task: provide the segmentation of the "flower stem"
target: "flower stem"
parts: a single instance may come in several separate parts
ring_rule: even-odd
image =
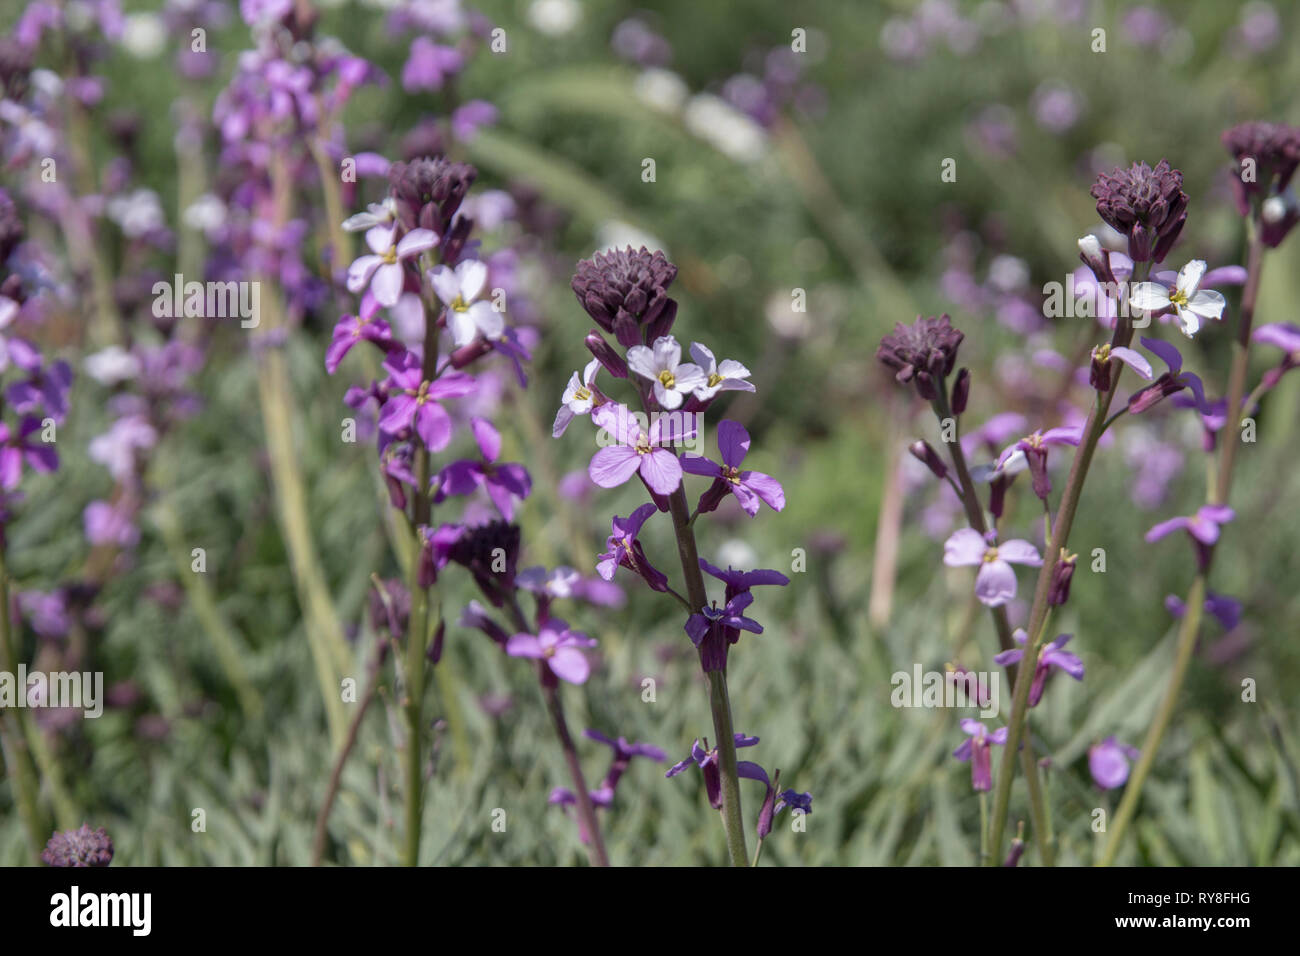
[[[14,800],[25,827],[33,860],[39,863],[41,850],[50,831],[38,805],[38,783],[34,768],[29,761],[26,738],[26,711],[20,707],[15,707],[8,713],[0,713],[0,740],[7,774],[14,782]],[[0,540],[0,651],[4,656],[4,668],[10,672],[16,672],[18,660],[11,629],[12,618],[5,548]],[[15,733],[7,731],[10,716]],[[27,688],[21,688],[20,692],[25,693]]]
[[[1264,245],[1252,227],[1249,243],[1247,284],[1244,289],[1230,372],[1227,410],[1218,475],[1211,503],[1222,505],[1228,501],[1232,482],[1237,448],[1240,443],[1240,421],[1238,417],[1244,410],[1242,406],[1249,361],[1249,347],[1254,313],[1261,281]],[[1229,435],[1229,428],[1234,434]]]
[[[1162,702],[1148,729],[1140,754],[1115,814],[1109,833],[1104,853],[1098,865],[1107,867],[1113,863],[1127,828],[1135,813],[1144,783],[1153,765],[1157,751],[1167,730],[1177,703],[1180,688],[1185,677],[1193,654],[1205,599],[1206,583],[1205,571],[1196,576],[1188,595],[1188,603],[1180,626],[1174,667]]]
[[[1074,456],[1052,530],[1050,542],[1039,573],[1027,628],[1028,637],[1023,660],[1028,663],[1036,660],[1044,638],[1050,586],[1060,554],[1067,544],[1091,462],[1106,422],[1109,409],[1117,390],[1124,366],[1116,359],[1111,359],[1111,383],[1108,391],[1098,393],[1084,428],[1080,445]],[[1019,669],[1015,683],[1007,739],[999,765],[990,843],[993,863],[1001,858],[1001,843],[1006,821],[1014,770],[1028,711],[1028,697],[1035,667],[1027,666]],[[1129,346],[1134,330],[1125,310],[1121,309],[1112,338],[1112,346]],[[1133,281],[1144,281],[1151,270],[1149,262],[1136,264]]]
[[[707,671],[710,703],[718,750],[722,803],[721,809],[731,866],[749,866],[741,805],[734,732],[725,670]],[[684,489],[681,485],[668,498],[689,601],[696,612],[707,605],[707,597]]]
[[[589,856],[592,866],[607,867],[609,863],[594,805],[591,801],[575,745],[567,725],[558,688],[543,682],[543,690],[548,712],[557,733],[574,786],[578,812],[582,819],[583,827],[589,838]],[[547,665],[539,661],[539,670]]]

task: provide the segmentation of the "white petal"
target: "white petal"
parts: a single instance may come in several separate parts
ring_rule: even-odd
[[[734,360],[728,359],[722,361],[718,367],[718,374],[722,377],[728,379],[741,379],[750,377],[751,373],[744,365]]]
[[[683,400],[682,394],[675,390],[666,389],[657,379],[654,385],[655,396],[657,400],[662,407],[669,410],[675,409],[680,406]]]
[[[365,234],[365,240],[371,251],[378,255],[386,254],[392,247],[396,231],[396,225],[381,225],[370,228]]]
[[[1166,308],[1171,304],[1166,288],[1155,283],[1143,282],[1137,284],[1131,288],[1129,302],[1131,307],[1141,312],[1156,312]]]
[[[698,343],[692,343],[689,350],[692,357],[697,364],[711,373],[717,368],[716,360],[713,352],[708,348],[702,344]]]
[[[369,283],[375,271],[384,262],[379,255],[367,255],[357,259],[349,266],[347,278],[347,287],[350,292],[359,293],[363,291]]]
[[[487,301],[479,301],[470,306],[467,313],[487,339],[495,341],[501,337],[505,327],[503,315],[495,311]]]
[[[415,229],[405,235],[397,245],[396,251],[399,258],[408,258],[423,252],[437,245],[439,241],[437,234],[428,229]]]
[[[436,294],[443,304],[450,306],[460,293],[460,287],[456,276],[452,269],[444,265],[440,265],[429,272],[429,278]]]
[[[488,268],[484,262],[477,260],[468,260],[456,266],[456,273],[459,284],[460,293],[465,302],[470,302],[478,298],[481,294],[488,278]]]
[[[691,391],[707,384],[708,376],[700,367],[691,363],[684,363],[676,367],[674,371],[674,388],[683,392]]]
[[[1191,260],[1179,271],[1175,288],[1189,298],[1195,293],[1207,266],[1205,260]]]
[[[473,319],[468,313],[454,310],[449,310],[447,314],[448,327],[452,335],[453,342],[457,348],[467,345],[477,337],[478,329]]]
[[[1226,301],[1223,295],[1214,290],[1203,290],[1195,294],[1188,303],[1188,309],[1207,319],[1217,320],[1221,318],[1226,307]]]
[[[668,369],[674,369],[679,363],[681,359],[681,347],[674,337],[670,335],[658,338],[653,344],[653,353],[656,370]]]
[[[657,380],[659,368],[656,364],[654,354],[651,349],[645,346],[638,345],[630,348],[627,353],[627,364],[632,371],[648,379]]]
[[[572,373],[569,381],[562,395],[562,401],[566,406],[573,401],[574,396],[578,390],[582,385],[577,372]]]
[[[1184,335],[1191,339],[1200,328],[1200,317],[1189,309],[1180,307],[1177,311],[1180,328]]]
[[[594,358],[585,365],[582,375],[582,380],[584,384],[589,385],[593,383],[598,372],[601,366],[600,360]]]

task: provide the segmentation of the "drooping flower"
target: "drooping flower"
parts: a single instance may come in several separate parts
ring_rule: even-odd
[[[1191,260],[1179,271],[1174,285],[1168,288],[1157,283],[1143,282],[1133,286],[1130,295],[1130,305],[1140,312],[1149,315],[1171,309],[1176,313],[1182,333],[1191,339],[1200,328],[1202,320],[1220,320],[1226,305],[1226,300],[1220,292],[1198,289],[1207,267],[1204,260]]]
[[[471,428],[482,455],[482,460],[463,459],[451,462],[440,471],[435,503],[440,503],[449,495],[467,495],[480,488],[484,489],[505,520],[513,520],[514,499],[526,499],[531,491],[531,479],[526,467],[517,463],[497,464],[501,449],[500,434],[490,422],[482,418],[471,418]]]
[[[951,373],[955,365],[958,348],[964,337],[963,333],[952,327],[949,316],[945,314],[938,317],[918,317],[912,325],[896,324],[894,332],[883,338],[876,354],[877,359],[896,373],[895,378],[901,385],[915,382],[919,395],[927,401],[937,398],[939,383]]]
[[[1073,654],[1062,649],[1074,635],[1062,634],[1054,640],[1040,648],[1028,700],[1029,706],[1034,708],[1040,702],[1047,677],[1054,668],[1064,671],[1076,680],[1082,680],[1086,669],[1081,660]],[[1015,642],[1023,646],[1002,652],[995,656],[994,660],[1000,667],[1019,662],[1024,658],[1027,633],[1022,629],[1016,629],[1012,636]]]
[[[1033,545],[1022,539],[1013,539],[999,544],[991,531],[988,540],[973,529],[961,528],[945,541],[944,564],[950,567],[979,565],[975,583],[976,597],[988,607],[1002,606],[1016,596],[1017,582],[1011,563],[1037,567],[1042,565],[1041,556]]]
[[[499,340],[504,330],[504,319],[490,302],[479,298],[483,294],[488,278],[488,266],[480,260],[464,260],[453,269],[442,264],[429,273],[434,291],[447,309],[447,323],[455,346],[460,349],[473,341],[480,333],[489,341]]]
[[[1167,161],[1162,160],[1153,168],[1144,163],[1134,163],[1129,169],[1115,168],[1110,174],[1101,174],[1089,192],[1097,201],[1097,212],[1106,223],[1128,238],[1130,258],[1135,262],[1162,261],[1185,224],[1188,196],[1182,191],[1183,179],[1181,171],[1171,168]]]
[[[602,488],[612,488],[623,484],[638,472],[650,490],[658,495],[669,495],[681,485],[682,468],[676,453],[660,445],[662,431],[665,419],[657,418],[646,432],[624,406],[606,402],[592,412],[593,421],[615,438],[616,442],[597,451],[590,461],[588,471],[593,482]]]
[[[578,371],[573,372],[562,396],[562,403],[555,417],[552,434],[556,438],[561,437],[576,416],[590,413],[601,396],[595,386],[595,379],[602,364],[600,360],[593,358],[584,368],[580,379]]]
[[[674,777],[693,765],[697,766],[702,772],[710,805],[716,810],[722,807],[720,771],[718,765],[718,753],[716,748],[706,749],[707,741],[702,745],[698,738],[693,744],[690,755],[667,771],[665,776],[669,778]],[[750,737],[740,733],[734,733],[734,742],[736,749],[750,747],[759,743],[759,737]]]
[[[743,510],[752,518],[759,512],[761,500],[777,512],[785,507],[784,490],[778,481],[763,473],[747,470],[741,472],[740,467],[750,448],[750,437],[746,429],[738,422],[723,419],[718,426],[718,443],[722,461],[721,465],[700,456],[688,455],[682,458],[681,467],[687,473],[715,478],[714,484],[701,495],[698,506],[699,513],[714,511],[727,492],[735,495]]]
[[[609,581],[613,579],[617,567],[622,566],[641,576],[652,589],[665,592],[669,581],[663,573],[651,565],[637,537],[642,526],[658,509],[652,501],[637,508],[627,519],[613,516],[611,533],[607,540],[607,551],[598,558],[597,571],[604,580]]]
[[[991,745],[1005,745],[1008,731],[1007,727],[1002,727],[990,734],[982,722],[969,718],[961,720],[961,728],[969,737],[952,754],[958,761],[971,763],[972,786],[977,791],[987,791],[992,789],[991,761]]]
[[[653,347],[638,345],[628,348],[627,363],[630,370],[652,382],[655,398],[662,408],[670,410],[680,407],[686,396],[707,383],[707,374],[697,364],[681,362],[682,349],[673,336],[669,335],[654,340]]]
[[[1225,631],[1231,631],[1240,623],[1242,612],[1242,603],[1233,597],[1208,592],[1204,604],[1204,610],[1213,616],[1218,621]],[[1164,603],[1166,608],[1173,617],[1181,619],[1185,615],[1186,607],[1184,601],[1177,596],[1172,594],[1167,596]]]
[[[450,443],[452,435],[452,420],[440,403],[444,399],[469,395],[477,389],[475,379],[468,374],[457,372],[446,373],[431,381],[426,380],[418,361],[408,361],[402,366],[391,360],[384,365],[389,374],[388,384],[389,396],[381,411],[380,428],[392,435],[412,426],[431,452],[440,451]]]
[[[693,390],[693,397],[701,402],[711,400],[721,391],[738,390],[752,392],[756,390],[754,385],[746,380],[752,374],[742,363],[727,358],[718,363],[712,351],[700,343],[693,343],[690,347],[690,354],[705,375],[705,383]]]
[[[1227,523],[1235,517],[1235,512],[1229,507],[1221,505],[1205,505],[1198,509],[1195,515],[1188,517],[1176,517],[1155,525],[1146,533],[1145,538],[1149,542],[1154,542],[1176,530],[1184,530],[1192,537],[1204,545],[1212,545],[1218,540],[1222,525]]]
[[[113,842],[103,827],[91,830],[88,824],[83,823],[80,829],[56,832],[52,835],[41,855],[43,861],[49,866],[78,868],[105,867],[110,864],[114,853]]]
[[[659,762],[666,760],[666,753],[660,748],[650,744],[638,742],[630,743],[622,736],[614,739],[592,728],[588,728],[583,731],[586,737],[608,746],[612,752],[612,759],[610,767],[598,788],[592,792],[593,801],[600,805],[608,805],[612,800],[619,781],[633,758],[641,757]]]
[[[1092,349],[1089,376],[1089,384],[1099,392],[1109,392],[1112,383],[1111,360],[1117,360],[1127,365],[1137,374],[1144,379],[1149,380],[1154,376],[1149,362],[1138,352],[1129,348],[1105,343]]]
[[[541,660],[553,676],[578,685],[586,681],[590,673],[590,665],[581,649],[596,646],[596,641],[579,632],[569,630],[564,624],[553,619],[541,628],[538,634],[520,633],[513,635],[506,644],[506,651],[509,656]]]
[[[1138,414],[1145,411],[1165,398],[1186,389],[1190,391],[1194,399],[1193,406],[1203,414],[1211,414],[1212,408],[1206,398],[1202,381],[1195,373],[1182,371],[1182,355],[1174,345],[1162,340],[1142,337],[1141,342],[1144,347],[1159,357],[1167,365],[1167,371],[1149,385],[1130,396],[1128,403],[1129,414]]]
[[[1138,759],[1140,753],[1136,748],[1118,742],[1113,735],[1089,748],[1089,770],[1094,781],[1101,789],[1114,789],[1124,785],[1128,779],[1130,768],[1130,761]]]
[[[1058,427],[1042,431],[1035,431],[1003,451],[995,466],[995,473],[1015,474],[1019,471],[1016,460],[1017,456],[1023,460],[1023,465],[1031,472],[1034,493],[1045,501],[1052,488],[1046,467],[1048,446],[1055,445],[1078,446],[1082,438],[1082,427]]]

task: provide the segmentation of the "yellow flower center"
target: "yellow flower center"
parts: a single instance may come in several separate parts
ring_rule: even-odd
[[[585,387],[579,387],[574,394],[574,398],[580,401],[584,401],[588,400],[592,397],[592,393]]]
[[[641,434],[637,439],[635,449],[639,455],[645,455],[650,453],[652,449],[649,443],[648,436]]]
[[[991,563],[998,560],[998,551],[996,547],[988,548],[982,560],[987,563]]]
[[[675,378],[672,371],[665,369],[658,375],[658,381],[666,388],[672,388],[675,383]]]
[[[381,258],[385,264],[394,264],[398,261],[397,258],[396,246],[394,244]]]
[[[734,484],[739,484],[740,480],[739,473],[739,469],[735,467],[728,467],[730,468],[724,469],[723,476],[729,481]]]
[[[707,386],[711,388],[719,385],[723,381],[723,377],[714,372],[709,375],[707,382]]]
[[[1099,363],[1104,363],[1110,361],[1111,344],[1107,343],[1095,348],[1093,352],[1093,356]]]
[[[463,296],[457,295],[450,305],[449,307],[453,310],[459,312],[467,312],[470,306],[464,301]]]
[[[1170,291],[1169,296],[1171,303],[1179,307],[1186,307],[1188,303],[1188,297],[1186,292],[1176,288]]]

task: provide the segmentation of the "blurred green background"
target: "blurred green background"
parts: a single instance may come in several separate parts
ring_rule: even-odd
[[[755,436],[749,463],[784,482],[789,507],[750,521],[733,510],[700,525],[702,554],[789,571],[794,548],[807,551],[807,570],[754,604],[767,632],[744,639],[730,660],[736,728],[763,739],[748,755],[816,799],[804,834],[778,826],[763,850],[767,864],[972,864],[979,817],[967,767],[949,756],[963,738],[953,712],[892,708],[890,674],[955,661],[985,671],[996,645],[988,618],[971,600],[970,573],[941,568],[943,530],[923,529],[936,490],[907,479],[893,575],[877,561],[883,500],[907,441],[937,438],[932,422],[874,361],[875,346],[894,323],[946,311],[966,334],[961,357],[975,377],[966,431],[1000,410],[1026,413],[1030,429],[1060,424],[1043,397],[1061,376],[1033,358],[1044,348],[1069,357],[1099,338],[1092,323],[1065,319],[1030,334],[998,320],[999,307],[1077,268],[1076,238],[1099,225],[1087,190],[1101,167],[1167,158],[1184,172],[1192,211],[1170,267],[1196,256],[1215,266],[1243,261],[1243,228],[1229,201],[1220,131],[1245,119],[1300,122],[1296,11],[1282,3],[1128,3],[582,2],[569,29],[551,34],[534,3],[483,2],[477,7],[509,34],[509,54],[476,58],[457,91],[498,105],[501,119],[464,147],[484,187],[531,187],[554,214],[555,232],[529,249],[528,289],[542,331],[527,393],[507,396],[506,455],[534,471],[534,493],[522,509],[526,565],[566,563],[591,573],[613,515],[642,502],[632,485],[577,505],[556,496],[555,478],[584,467],[593,448],[583,427],[543,441],[565,379],[586,360],[581,337],[591,325],[567,287],[574,262],[633,230],[655,239],[679,267],[677,336],[748,364],[759,391],[723,406]],[[108,683],[135,681],[141,700],[65,731],[55,742],[79,816],[111,832],[120,864],[305,864],[333,756],[269,481],[252,357],[235,330],[214,344],[197,386],[206,407],[166,440],[155,465],[185,548],[204,546],[217,610],[233,627],[266,716],[246,720],[191,601],[156,595],[159,582],[181,582],[152,507],[134,561],[112,577],[96,601],[104,622],[89,653]],[[1214,588],[1244,601],[1245,617],[1232,636],[1210,623],[1122,861],[1146,864],[1296,864],[1300,859],[1296,523],[1298,375],[1268,397],[1256,444],[1246,445]],[[1124,436],[1095,463],[1071,544],[1083,555],[1105,548],[1107,572],[1080,571],[1057,626],[1089,668],[1084,683],[1055,679],[1034,719],[1064,864],[1092,862],[1092,810],[1115,804],[1087,775],[1087,747],[1109,734],[1139,745],[1172,659],[1172,622],[1162,600],[1185,590],[1194,569],[1188,548],[1140,539],[1157,520],[1194,511],[1205,495],[1198,431],[1163,405],[1134,434],[1178,448],[1186,461],[1158,503],[1132,501],[1137,471]],[[571,820],[545,800],[568,781],[530,669],[453,622],[473,588],[451,572],[442,591],[451,621],[440,683],[426,708],[438,724],[423,859],[432,864],[572,864],[586,859]],[[326,377],[321,360],[336,315],[321,311],[288,344],[299,423],[297,441],[321,565],[356,646],[360,681],[371,637],[363,618],[370,574],[392,575],[369,447],[338,442],[343,393],[360,366]],[[597,668],[584,688],[563,688],[571,725],[658,744],[676,761],[711,727],[704,686],[675,610],[620,576],[630,600],[622,610],[563,609],[570,622],[600,639]],[[59,474],[30,481],[23,519],[9,530],[10,569],[21,587],[47,589],[76,572],[85,555],[80,512],[110,481],[83,449],[107,424],[95,384],[78,382]],[[722,833],[695,773],[664,781],[662,767],[635,761],[603,821],[615,864],[723,863]],[[368,717],[331,820],[331,859],[352,864],[395,863],[402,823],[396,710],[386,699]],[[326,3],[320,29],[383,67],[395,82],[357,96],[348,113],[350,145],[385,145],[442,108],[437,95],[405,95],[397,81],[407,48],[387,38],[375,6]],[[108,102],[144,116],[142,180],[174,211],[178,200],[169,106],[178,89],[167,56],[141,61],[119,50],[108,63]],[[796,97],[772,124],[725,127],[708,108],[736,74],[757,74],[797,27],[808,32]],[[1257,322],[1298,321],[1300,239],[1269,256]],[[632,17],[666,41],[671,57],[652,74],[616,53],[610,37]],[[1230,329],[1210,328],[1183,353],[1216,395],[1225,388]],[[0,863],[23,860],[23,833],[0,787]],[[1034,538],[1037,502],[1018,486],[1009,529]],[[647,548],[666,570],[676,561],[666,521],[647,532]],[[208,44],[230,60],[249,40],[237,18]],[[604,774],[606,749],[580,741],[589,781]],[[650,106],[646,90],[680,91],[684,105]],[[481,701],[504,694],[513,705],[492,717]],[[1239,701],[1244,677],[1258,681],[1258,703]],[[507,832],[491,832],[493,808],[507,810]],[[206,810],[207,832],[191,832],[193,809]],[[642,702],[643,678],[657,680],[656,702]],[[940,181],[944,159],[956,159],[956,182]],[[1106,29],[1106,52],[1092,52],[1094,28]],[[744,790],[751,825],[761,792]],[[791,310],[795,289],[806,291],[807,312]],[[655,159],[655,182],[642,181],[643,159]],[[1254,377],[1277,358],[1261,348]],[[1012,821],[1027,812],[1017,784]]]

